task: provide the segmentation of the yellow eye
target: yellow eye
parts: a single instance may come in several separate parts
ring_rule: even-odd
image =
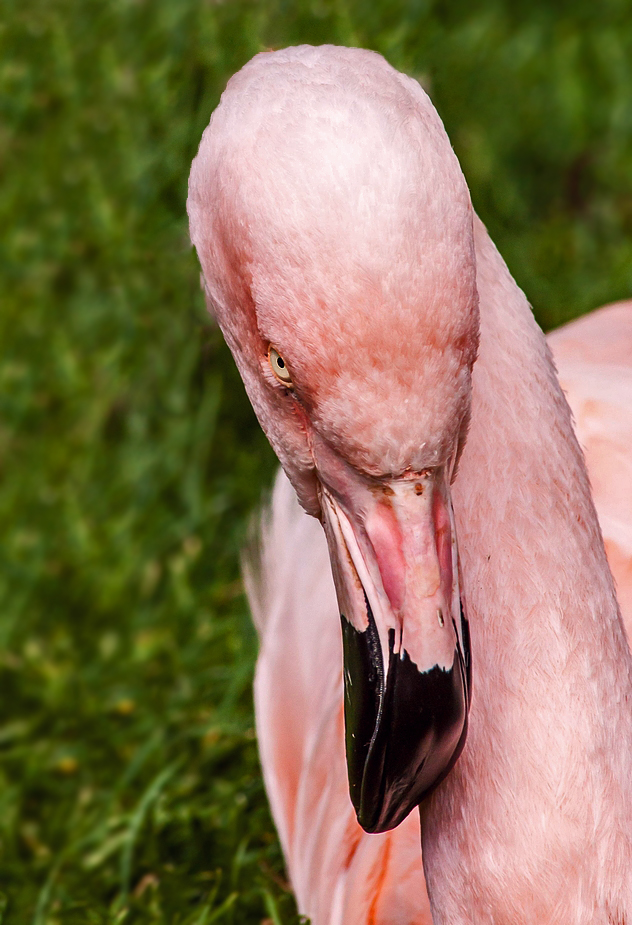
[[[269,362],[273,372],[279,381],[287,387],[292,387],[292,380],[284,360],[279,354],[276,349],[271,346],[270,345],[268,353]]]

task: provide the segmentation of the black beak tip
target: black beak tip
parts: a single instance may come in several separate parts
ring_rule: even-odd
[[[404,651],[403,656],[393,653],[394,635],[390,638],[389,668],[385,684],[381,649],[373,616],[367,602],[369,621],[368,629],[360,633],[343,617],[342,622],[345,669],[345,715],[347,760],[351,798],[360,824],[366,832],[383,832],[393,828],[405,819],[409,812],[433,791],[453,767],[465,743],[469,702],[469,651],[463,654],[457,640],[453,666],[447,670],[436,667],[421,673]],[[463,638],[468,646],[468,636],[464,631]]]

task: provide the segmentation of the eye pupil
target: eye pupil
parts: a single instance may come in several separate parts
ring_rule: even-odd
[[[287,365],[276,349],[271,344],[268,349],[268,359],[273,372],[278,380],[287,388],[293,388],[291,376],[287,368]]]

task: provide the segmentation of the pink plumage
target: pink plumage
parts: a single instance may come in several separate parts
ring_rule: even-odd
[[[262,521],[263,558],[244,562],[249,599],[262,637],[255,687],[258,735],[266,785],[300,907],[316,925],[378,925],[432,923],[419,850],[419,820],[414,813],[398,829],[384,835],[366,835],[356,822],[347,792],[342,723],[342,653],[336,617],[337,609],[326,544],[319,525],[301,511],[291,487],[281,471],[276,482],[272,502]],[[628,634],[632,627],[632,377],[632,301],[601,309],[548,335],[560,379],[574,415],[577,435],[587,457],[593,492]],[[339,668],[323,673],[324,664]],[[252,572],[262,565],[263,575]]]
[[[419,85],[361,49],[302,48],[258,56],[230,82],[192,167],[189,202],[191,228],[217,318],[236,359],[255,410],[289,477],[278,479],[259,561],[251,560],[245,575],[261,641],[255,693],[262,766],[298,905],[317,925],[527,923],[613,925],[632,917],[632,665],[583,458],[547,344],[526,302],[470,205],[467,189],[438,116]],[[552,345],[586,451],[622,604],[629,607],[630,509],[630,401],[630,311],[630,305],[612,308],[581,322],[553,335]],[[420,799],[423,872],[416,813],[388,832]]]
[[[561,384],[573,412],[577,435],[585,454],[593,495],[620,604],[629,639],[632,638],[632,302],[621,302],[598,310],[550,334],[548,340],[553,350]]]

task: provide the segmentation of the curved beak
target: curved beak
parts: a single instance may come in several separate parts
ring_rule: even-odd
[[[344,478],[321,480],[323,516],[341,615],[344,653],[346,751],[351,798],[360,824],[367,832],[381,832],[395,827],[435,788],[453,766],[465,742],[471,683],[469,634],[460,595],[458,557],[447,468],[439,468],[390,480],[369,480],[345,467]]]

